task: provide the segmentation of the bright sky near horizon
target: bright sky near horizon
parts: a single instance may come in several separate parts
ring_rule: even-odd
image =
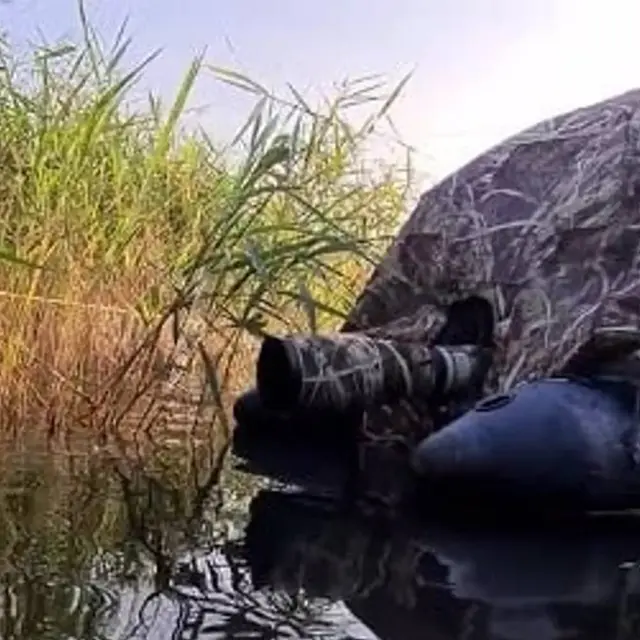
[[[417,167],[438,179],[500,139],[545,117],[640,86],[640,0],[546,0],[346,0],[317,3],[301,0],[240,0],[220,2],[213,0],[110,0],[106,2],[86,0],[89,16],[103,34],[112,34],[127,15],[137,59],[159,47],[164,51],[145,76],[145,84],[170,98],[193,56],[205,48],[208,62],[242,71],[279,91],[287,81],[299,89],[328,90],[333,82],[379,72],[394,82],[413,69],[413,76],[391,115],[404,140],[417,149]],[[38,38],[38,29],[49,41],[78,31],[77,0],[0,0],[0,31],[7,31],[15,43]],[[195,95],[195,105],[209,105],[200,115],[206,128],[229,135],[247,115],[248,104],[241,95],[210,78],[202,79]]]

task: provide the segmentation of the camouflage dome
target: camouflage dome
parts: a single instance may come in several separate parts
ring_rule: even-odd
[[[370,279],[342,330],[399,340],[434,343],[452,302],[479,295],[491,304],[496,322],[494,366],[485,390],[489,394],[534,377],[573,372],[621,372],[640,382],[635,353],[640,347],[640,252],[640,90],[635,90],[602,102],[554,117],[508,139],[472,161],[424,194],[387,254]],[[430,431],[429,409],[414,400],[367,411],[364,418],[360,460],[364,493],[392,502],[400,495],[407,451]]]

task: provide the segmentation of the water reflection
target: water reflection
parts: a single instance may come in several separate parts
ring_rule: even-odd
[[[222,484],[218,483],[221,459],[201,442],[199,447],[138,443],[127,450],[81,450],[74,453],[35,449],[19,452],[6,444],[0,465],[0,637],[5,639],[74,638],[162,639],[167,638],[248,638],[349,637],[334,619],[341,606],[322,598],[310,601],[301,595],[254,590],[242,543],[249,503],[259,484],[228,469]]]
[[[259,495],[252,505],[252,519],[248,529],[248,548],[253,551],[256,582],[291,592],[303,589],[311,596],[327,594],[346,601],[350,609],[383,638],[483,638],[535,640],[562,638],[637,638],[640,631],[636,618],[640,605],[640,583],[631,562],[640,557],[640,525],[632,521],[601,522],[589,528],[577,525],[571,530],[466,530],[397,522],[389,531],[384,523],[347,521],[342,517],[322,515],[303,497],[272,492]]]
[[[323,500],[266,489],[262,483],[226,468],[220,485],[220,455],[202,443],[188,442],[181,446],[138,443],[134,446],[57,452],[42,448],[19,451],[6,445],[0,463],[0,635],[3,639],[88,638],[302,638],[477,639],[634,638],[640,635],[640,580],[630,564],[640,556],[640,526],[619,524],[560,532],[543,531],[465,530],[408,523],[351,520],[337,514]]]

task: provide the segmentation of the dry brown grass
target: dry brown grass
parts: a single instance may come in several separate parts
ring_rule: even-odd
[[[124,363],[143,339],[146,331],[138,314],[122,301],[136,300],[136,284],[123,279],[117,289],[111,288],[98,291],[83,291],[82,283],[70,288],[63,297],[52,299],[4,290],[0,294],[0,330],[6,338],[0,370],[0,425],[3,430],[20,430],[20,425],[46,426],[48,430],[74,426],[95,428],[95,420],[102,420],[104,412],[99,410],[108,400],[108,388],[118,381]],[[136,387],[132,375],[137,371],[140,384],[145,377],[139,365],[127,372],[128,387]],[[155,348],[157,353],[162,347],[159,343]]]

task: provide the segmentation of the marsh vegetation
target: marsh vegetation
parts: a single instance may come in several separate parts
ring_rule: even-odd
[[[73,430],[106,438],[147,432],[172,421],[169,403],[217,404],[217,410],[198,422],[204,431],[225,434],[229,427],[225,414],[230,395],[251,381],[256,340],[266,331],[336,326],[397,227],[411,183],[408,167],[366,167],[361,155],[403,85],[388,87],[376,77],[342,83],[330,100],[310,106],[292,86],[287,96],[276,96],[256,82],[232,71],[214,68],[203,56],[193,60],[170,106],[149,94],[144,108],[134,99],[136,84],[159,53],[126,67],[130,43],[123,28],[108,42],[94,30],[80,4],[83,40],[35,47],[19,57],[5,38],[0,47],[0,322],[3,341],[0,369],[0,427],[4,433],[61,435]],[[256,102],[243,127],[226,147],[216,143],[212,132],[182,128],[182,118],[195,82],[225,82],[231,91],[249,92]],[[358,110],[360,126],[348,123],[353,110]]]

